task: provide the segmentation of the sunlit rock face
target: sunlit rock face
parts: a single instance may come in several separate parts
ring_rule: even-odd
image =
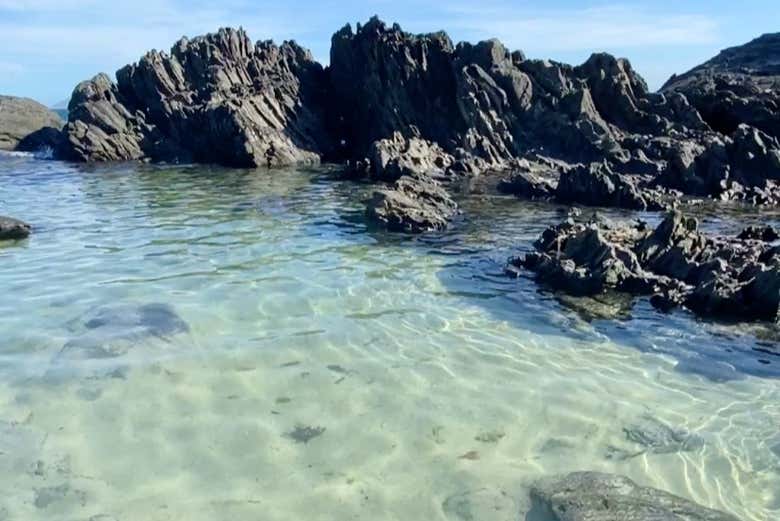
[[[71,119],[65,130],[68,139],[63,154],[75,160],[96,161],[139,159],[156,161],[211,162],[234,166],[279,165],[297,163],[317,163],[330,145],[324,129],[322,90],[327,84],[322,67],[314,61],[310,53],[291,41],[278,46],[270,42],[252,43],[243,30],[222,29],[215,33],[189,40],[185,38],[176,43],[169,53],[151,51],[134,64],[118,70],[116,84],[103,74],[76,87],[69,107]]]

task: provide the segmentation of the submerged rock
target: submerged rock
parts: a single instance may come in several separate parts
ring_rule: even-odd
[[[84,332],[66,343],[58,354],[57,359],[102,359],[119,357],[125,354],[138,343],[149,338],[167,339],[175,335],[188,332],[190,326],[167,304],[153,303],[138,306],[128,305],[109,306],[97,309],[84,318],[82,325]]]
[[[31,226],[23,221],[8,217],[0,216],[0,240],[18,240],[26,238],[31,234]]]
[[[473,521],[483,519],[489,519],[497,521],[513,521],[517,519],[517,513],[520,509],[518,501],[505,491],[483,488],[454,494],[446,498],[442,504],[442,510],[448,520],[455,521]]]
[[[533,486],[530,492],[533,508],[525,519],[559,521],[739,521],[733,515],[703,507],[691,501],[658,489],[640,486],[623,476],[594,472],[576,472],[566,476],[546,479]]]
[[[648,230],[644,224],[616,223],[598,220],[586,223],[577,223],[570,219],[545,231],[536,244],[537,251],[510,261],[510,265],[535,271],[540,281],[572,295],[596,295],[612,289],[634,295],[652,295],[651,303],[665,312],[681,304],[700,315],[751,320],[776,320],[780,309],[780,261],[772,244],[751,238],[709,237],[699,232],[697,221],[676,211],[670,213],[655,230]]]
[[[628,459],[645,454],[664,454],[696,451],[704,446],[703,438],[683,428],[676,428],[668,425],[650,416],[643,416],[622,429],[627,442],[634,445],[630,448],[610,447],[608,455],[609,459]]]
[[[37,102],[30,99],[7,96],[0,96],[0,150],[6,150],[37,151],[36,145],[54,147],[59,139],[59,131],[63,126],[63,121],[56,113]]]
[[[658,454],[693,450],[702,447],[704,443],[702,438],[685,429],[672,427],[652,417],[646,416],[623,429],[627,440],[642,446]]]

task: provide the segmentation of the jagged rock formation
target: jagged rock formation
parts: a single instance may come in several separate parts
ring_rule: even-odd
[[[617,475],[595,472],[576,472],[565,476],[541,480],[532,487],[530,494],[534,511],[528,515],[527,519],[547,519],[553,521],[739,521],[733,515],[706,508],[691,501],[661,490],[648,487],[641,487],[626,477]]]
[[[375,191],[372,197],[367,203],[367,213],[370,218],[391,230],[412,233],[444,229],[452,218],[458,213],[458,207],[444,187],[437,181],[424,175],[404,175],[396,181],[389,187]]]
[[[315,163],[330,150],[331,143],[321,112],[326,81],[322,67],[314,61],[309,53],[291,41],[278,46],[270,42],[259,42],[253,45],[243,30],[222,29],[217,33],[177,42],[169,53],[151,51],[137,63],[118,70],[116,85],[104,74],[78,85],[69,104],[70,121],[65,130],[67,142],[62,153],[72,159],[87,161],[132,160],[215,162],[231,166],[278,165],[296,163]]]
[[[734,124],[725,129],[704,105],[680,84],[693,85],[703,72],[692,73],[659,93],[652,93],[627,60],[596,53],[580,66],[526,58],[521,52],[511,52],[496,40],[454,45],[444,32],[414,35],[374,18],[364,25],[346,26],[333,36],[329,68],[324,69],[294,42],[252,44],[242,30],[228,30],[176,43],[170,53],[152,52],[118,72],[116,85],[102,75],[79,85],[74,92],[62,155],[79,160],[137,160],[214,162],[234,166],[276,165],[334,160],[349,161],[351,174],[392,183],[411,173],[423,174],[444,183],[488,169],[516,171],[519,175],[501,185],[513,193],[571,203],[659,210],[680,193],[769,204],[779,201],[780,151],[771,122],[777,122],[777,105],[763,99],[759,112],[733,113]],[[761,71],[763,82],[776,73],[777,49],[774,37],[765,37],[746,51],[731,52],[701,70],[744,68],[740,74],[749,78]],[[717,100],[742,100],[748,95],[732,90],[714,92]],[[755,59],[755,49],[761,49],[763,59]]]
[[[535,245],[538,251],[510,261],[510,270],[523,267],[534,271],[541,281],[564,292],[577,295],[595,295],[608,290],[651,296],[651,304],[666,311],[681,304],[699,315],[754,320],[777,320],[780,305],[780,249],[764,239],[775,236],[774,230],[746,230],[738,237],[709,237],[699,232],[696,220],[675,211],[670,213],[654,231],[642,224],[614,223],[602,219],[580,224],[569,218],[560,225],[546,229]]]
[[[0,150],[8,150],[34,151],[43,146],[55,146],[59,136],[59,131],[63,125],[61,118],[55,113],[39,103],[30,99],[7,96],[0,96]]]
[[[448,193],[447,186],[465,176],[478,173],[486,167],[484,161],[460,150],[461,157],[457,158],[449,154],[436,144],[416,137],[407,139],[399,132],[395,132],[391,138],[375,141],[370,145],[369,157],[350,166],[350,177],[367,176],[372,179],[394,183],[390,186],[377,190],[367,202],[367,213],[370,218],[393,230],[415,233],[443,229],[458,212],[457,204]]]
[[[577,161],[600,161],[606,158],[622,167],[632,168],[634,163],[647,162],[638,143],[625,138],[635,134],[665,134],[673,130],[705,130],[706,126],[682,96],[674,95],[668,97],[649,93],[644,81],[635,73],[628,62],[605,54],[596,54],[579,67],[539,60],[528,60],[519,52],[511,53],[496,40],[454,46],[445,33],[412,35],[373,19],[353,32],[349,25],[334,35],[331,56],[331,78],[334,94],[345,111],[338,118],[343,121],[344,137],[355,155],[365,154],[372,142],[400,131],[407,135],[413,127],[422,138],[438,143],[447,152],[454,153],[459,149],[485,160],[491,165],[501,165],[538,148],[562,159]]]
[[[31,234],[31,226],[23,221],[8,217],[0,216],[0,240],[18,240],[26,238]]]
[[[660,179],[663,184],[683,191],[688,194],[714,197],[724,200],[744,200],[755,204],[776,205],[780,200],[780,190],[777,185],[780,180],[780,144],[778,140],[753,127],[743,124],[730,136],[711,137],[706,145],[690,144],[688,149],[682,153],[685,158],[673,163]]]
[[[744,45],[725,49],[714,58],[681,75],[672,77],[662,88],[662,92],[679,92],[684,94],[713,129],[724,134],[731,134],[742,124],[748,124],[776,138],[780,138],[780,119],[777,114],[780,109],[780,33],[764,35]]]

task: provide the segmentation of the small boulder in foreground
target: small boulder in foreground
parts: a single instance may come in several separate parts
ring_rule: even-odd
[[[424,176],[404,175],[389,187],[376,190],[367,204],[367,211],[369,218],[392,231],[415,233],[444,229],[458,212],[458,207],[445,188],[439,182]]]

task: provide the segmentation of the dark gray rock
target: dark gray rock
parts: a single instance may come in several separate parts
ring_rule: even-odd
[[[335,112],[334,124],[338,139],[343,142],[347,154],[364,158],[373,142],[392,136],[397,130],[407,136],[410,125],[419,129],[421,138],[448,146],[452,135],[463,128],[455,96],[456,80],[452,65],[454,48],[448,36],[442,32],[418,36],[405,33],[397,26],[389,27],[375,17],[364,25],[358,24],[355,32],[349,24],[332,36],[330,56],[330,79]],[[456,120],[457,129],[448,128]]]
[[[660,182],[667,186],[679,189],[689,194],[712,197],[723,200],[742,200],[757,204],[777,204],[780,200],[780,144],[778,140],[752,127],[745,125],[740,125],[730,137],[713,138],[708,140],[707,144],[695,151],[690,148],[679,151],[678,159],[672,163],[668,171],[660,178]]]
[[[634,231],[630,230],[622,236],[607,227],[600,227],[595,223],[583,225],[567,220],[557,227],[546,230],[537,244],[539,251],[527,254],[524,258],[511,261],[515,266],[521,266],[536,272],[540,280],[571,295],[595,295],[610,289],[624,290],[633,293],[653,293],[657,281],[652,274],[645,273],[630,245],[634,239],[630,234]]]
[[[554,199],[557,187],[561,176],[569,172],[574,167],[564,162],[560,162],[537,156],[532,158],[524,158],[510,164],[511,173],[508,177],[501,180],[498,185],[498,190],[503,193],[531,199],[550,200]]]
[[[593,163],[587,166],[579,165],[569,172],[561,176],[555,194],[557,201],[564,203],[572,203],[593,206],[615,207],[639,210],[656,209],[661,209],[661,204],[641,194],[637,181],[629,176],[613,172],[607,162]]]
[[[699,113],[707,107],[693,103],[680,84],[653,94],[628,61],[599,52],[577,67],[545,60],[528,60],[521,52],[511,52],[496,40],[454,45],[445,32],[413,35],[373,17],[365,25],[347,26],[332,36],[329,68],[321,67],[295,42],[252,44],[243,31],[228,29],[193,39],[182,38],[168,53],[153,51],[118,72],[116,85],[104,74],[77,86],[70,104],[70,116],[58,154],[80,161],[131,160],[212,162],[232,166],[269,166],[318,162],[322,159],[348,162],[348,176],[394,182],[406,175],[424,175],[448,184],[450,177],[475,175],[487,169],[514,172],[499,188],[505,192],[531,197],[581,204],[655,210],[682,194],[773,204],[780,202],[778,162],[780,152],[770,122],[778,120],[776,103],[762,102],[762,115],[744,116],[726,131]],[[731,53],[716,69],[769,80],[776,64],[774,38],[767,37],[743,52]],[[733,105],[765,94],[752,90],[714,90],[717,100],[733,99]]]
[[[780,33],[764,35],[746,44],[726,49],[710,60],[679,76],[675,75],[663,86],[662,92],[681,92],[699,112],[712,129],[725,134],[732,134],[740,124],[748,124],[776,138],[780,138],[780,88]]]
[[[414,137],[407,139],[400,133],[396,131],[391,138],[379,140],[370,146],[368,159],[372,177],[378,180],[392,182],[396,181],[405,175],[429,177],[443,179],[447,171],[455,161],[453,157],[445,152],[436,144]]]
[[[53,127],[44,127],[28,135],[19,141],[16,147],[16,151],[41,154],[41,158],[52,158],[63,145],[63,135],[61,129]]]
[[[405,175],[396,181],[392,186],[375,191],[372,197],[367,203],[367,213],[370,219],[392,231],[415,233],[444,229],[458,212],[458,206],[444,187],[438,182],[428,177]]]
[[[67,142],[62,155],[80,161],[135,160],[212,162],[233,166],[249,166],[317,163],[332,143],[325,129],[322,96],[327,84],[323,69],[307,52],[292,41],[277,46],[268,41],[252,44],[243,30],[222,29],[218,32],[190,40],[185,38],[176,43],[169,53],[150,51],[139,62],[118,71],[116,85],[104,74],[76,87],[69,106],[69,122],[65,130]]]
[[[0,150],[13,151],[11,150],[33,151],[37,149],[30,149],[34,139],[38,139],[38,144],[53,147],[59,138],[57,131],[63,127],[63,120],[54,112],[34,100],[8,96],[0,96]],[[27,138],[26,146],[19,148],[19,144]]]
[[[622,476],[595,472],[576,472],[565,476],[543,480],[533,486],[530,493],[533,507],[526,517],[528,521],[708,521],[739,521],[733,515],[703,507],[691,501],[664,491],[648,487],[641,487],[626,477]]]
[[[31,226],[23,221],[8,217],[0,216],[0,240],[18,240],[26,238],[31,234]]]
[[[510,177],[501,181],[498,186],[498,190],[501,192],[531,199],[551,200],[554,196],[557,185],[557,179],[552,179],[528,170],[513,172]]]
[[[773,242],[780,239],[780,234],[771,226],[767,225],[762,227],[758,226],[748,226],[736,237],[741,240],[757,240],[765,242]]]
[[[648,230],[643,224],[613,223],[597,220],[584,224],[568,219],[561,224],[547,229],[536,243],[537,251],[510,261],[510,267],[523,267],[535,272],[540,281],[572,295],[595,295],[611,290],[637,295],[652,295],[651,304],[666,312],[681,304],[700,315],[748,320],[776,320],[780,309],[780,260],[776,256],[777,250],[769,243],[751,238],[710,237],[700,233],[696,220],[675,211],[670,213],[656,229]]]
[[[65,128],[62,149],[57,152],[69,159],[87,161],[139,160],[158,156],[153,144],[160,141],[162,137],[153,126],[146,123],[143,112],[133,113],[116,87],[105,74],[99,74],[91,80],[80,83],[74,90],[69,107],[69,122]]]
[[[380,140],[370,146],[369,157],[350,166],[346,174],[353,178],[368,177],[374,180],[394,183],[387,187],[377,190],[367,202],[367,211],[370,218],[391,230],[412,233],[443,229],[457,213],[457,205],[452,199],[449,190],[480,174],[487,166],[485,161],[460,149],[456,151],[457,157],[449,154],[432,142],[416,137],[406,138],[399,132],[395,132],[391,138]]]

